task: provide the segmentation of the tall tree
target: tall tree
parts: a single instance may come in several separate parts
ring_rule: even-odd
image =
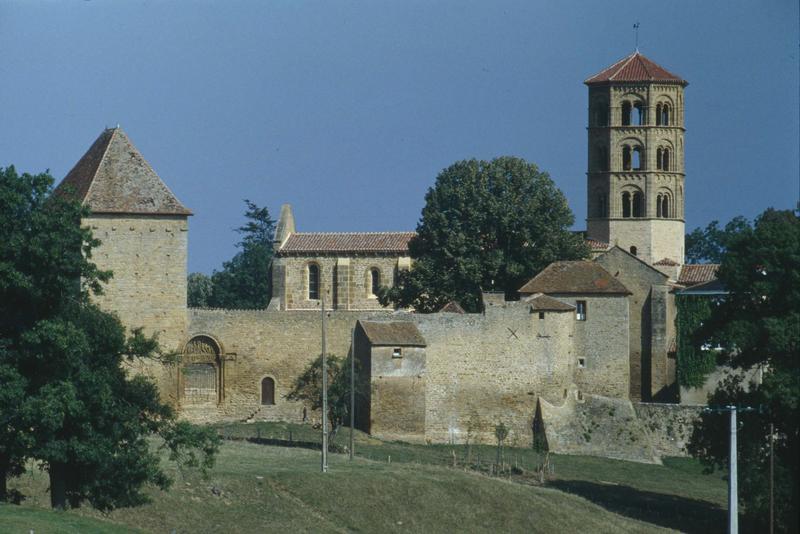
[[[0,476],[4,495],[7,477],[21,474],[26,459],[37,459],[50,475],[51,501],[54,507],[76,506],[86,499],[101,510],[137,504],[145,499],[140,489],[147,483],[164,488],[169,483],[146,439],[152,432],[161,436],[171,455],[189,459],[191,464],[209,466],[216,451],[217,439],[213,433],[177,422],[170,408],[160,402],[156,386],[144,376],[130,377],[123,364],[135,358],[151,358],[159,353],[158,342],[135,330],[129,338],[116,316],[103,312],[91,303],[90,294],[101,292],[101,285],[112,273],[99,270],[91,261],[92,248],[99,243],[79,221],[88,212],[76,202],[52,194],[52,178],[47,174],[19,176],[13,168],[0,169],[0,225],[4,230],[4,239],[0,241],[0,376],[3,382],[0,407]]]
[[[481,309],[481,291],[502,291],[511,299],[524,283],[553,261],[585,258],[589,252],[582,238],[569,230],[574,218],[563,195],[546,173],[542,172],[533,164],[516,157],[501,157],[491,161],[467,160],[458,162],[445,169],[438,175],[435,185],[428,192],[416,236],[409,244],[414,263],[412,271],[401,272],[394,287],[382,290],[380,297],[382,305],[392,304],[402,307],[410,306],[422,312],[436,311],[449,301],[456,300],[468,311],[475,312]]]
[[[735,375],[723,383],[709,399],[710,404],[759,407],[759,412],[741,414],[738,439],[739,455],[740,498],[750,529],[765,531],[768,523],[769,423],[775,424],[777,526],[779,531],[794,532],[798,531],[798,507],[800,472],[797,452],[800,448],[800,314],[797,304],[800,300],[800,226],[797,212],[768,210],[757,218],[753,226],[744,225],[727,240],[718,276],[730,293],[705,322],[697,341],[721,347],[725,365],[738,370],[760,367],[764,373],[762,383],[744,384],[741,375]],[[726,466],[728,457],[728,421],[716,414],[704,414],[695,428],[689,448],[710,468]]]
[[[190,273],[187,278],[187,303],[189,307],[200,308],[205,308],[209,306],[209,302],[213,291],[213,283],[210,277],[202,273],[197,272],[195,273]]]
[[[241,250],[231,260],[224,263],[222,271],[215,271],[212,276],[212,292],[208,299],[208,306],[222,308],[257,309],[266,307],[271,297],[271,284],[270,269],[272,257],[275,221],[271,219],[267,208],[258,206],[249,200],[245,200],[247,207],[246,215],[247,223],[236,230],[244,236],[237,245]]]
[[[685,236],[685,255],[687,263],[695,264],[700,263],[720,263],[724,253],[732,239],[736,238],[740,232],[749,227],[749,222],[744,216],[736,216],[721,229],[719,222],[715,220],[708,224],[705,229],[697,228]]]

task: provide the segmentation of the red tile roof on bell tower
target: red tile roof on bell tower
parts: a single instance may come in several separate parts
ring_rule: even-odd
[[[585,80],[585,84],[590,85],[629,82],[658,82],[679,84],[685,86],[689,82],[670,72],[644,56],[638,50],[632,54],[622,59],[595,75]]]

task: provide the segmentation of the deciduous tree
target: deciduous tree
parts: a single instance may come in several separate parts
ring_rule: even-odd
[[[769,209],[757,218],[753,226],[745,224],[727,240],[718,276],[729,292],[724,301],[714,308],[697,341],[721,347],[724,364],[738,370],[760,366],[763,372],[763,382],[746,385],[738,374],[725,381],[709,399],[710,404],[757,407],[760,411],[740,414],[739,438],[739,489],[746,520],[753,531],[765,531],[768,523],[769,423],[775,424],[775,434],[777,527],[779,531],[796,532],[798,528],[798,482],[800,478],[798,455],[800,448],[800,314],[797,304],[800,300],[800,222],[797,212]],[[726,466],[728,457],[728,420],[717,414],[705,414],[695,428],[690,447],[710,468]]]
[[[481,310],[481,291],[502,291],[511,299],[524,283],[553,261],[579,259],[588,256],[588,249],[580,236],[570,231],[574,218],[563,195],[546,173],[542,172],[533,164],[516,157],[501,157],[491,161],[467,160],[458,162],[443,170],[438,176],[435,185],[427,192],[416,236],[410,243],[410,252],[414,262],[412,270],[401,272],[394,287],[381,291],[381,303],[405,307],[410,306],[421,312],[436,311],[449,301],[456,300],[466,311],[475,312]]]
[[[158,341],[135,330],[129,337],[117,317],[102,311],[91,303],[90,295],[99,292],[112,273],[99,270],[91,261],[91,252],[98,242],[80,222],[88,212],[76,202],[52,194],[52,178],[47,174],[19,176],[13,168],[0,169],[0,225],[4,230],[4,239],[0,241],[0,379],[4,380],[0,402],[0,471],[3,482],[22,471],[25,459],[37,459],[50,474],[51,500],[53,507],[78,506],[84,499],[103,510],[142,503],[145,483],[165,488],[170,483],[149,446],[148,436],[158,434],[173,457],[176,450],[195,464],[210,465],[219,439],[211,432],[177,423],[171,409],[160,402],[156,386],[144,376],[130,376],[124,367],[125,361],[159,355]]]

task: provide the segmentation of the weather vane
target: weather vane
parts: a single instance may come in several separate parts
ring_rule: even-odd
[[[638,41],[639,29],[640,23],[637,21],[633,26],[633,27],[635,31],[635,49],[638,53]]]

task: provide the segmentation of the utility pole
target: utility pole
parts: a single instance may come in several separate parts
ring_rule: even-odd
[[[354,455],[354,420],[355,398],[355,368],[354,364],[355,356],[355,326],[351,333],[351,346],[350,391],[350,431],[349,454],[349,459],[353,461]]]
[[[769,512],[769,522],[770,520],[769,530],[770,534],[774,534],[774,424],[770,423],[769,437],[770,453],[770,469],[769,492],[770,503]]]
[[[729,534],[738,534],[738,492],[737,455],[737,419],[736,414],[737,410],[735,406],[727,406],[730,413],[730,436],[729,469],[729,486],[728,499],[729,521]]]
[[[728,509],[729,513],[728,528],[728,534],[738,534],[738,485],[737,462],[737,411],[742,412],[752,412],[756,409],[752,407],[738,407],[730,405],[721,407],[708,407],[703,410],[706,412],[728,412],[730,421],[729,440],[729,473],[728,496]]]
[[[321,469],[324,474],[328,471],[328,409],[327,386],[327,368],[326,345],[326,317],[324,295],[321,299],[322,317],[322,411],[322,462]]]

